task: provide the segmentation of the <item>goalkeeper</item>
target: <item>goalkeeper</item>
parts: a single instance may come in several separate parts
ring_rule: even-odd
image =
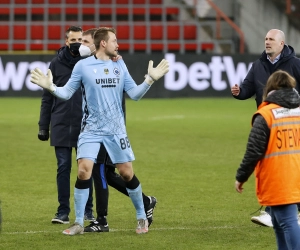
[[[83,226],[84,218],[84,210],[87,200],[89,192],[89,187],[88,185],[94,164],[102,142],[105,146],[109,155],[125,182],[127,191],[136,210],[137,225],[136,232],[139,234],[148,232],[148,223],[144,209],[141,184],[133,172],[132,162],[135,158],[127,135],[122,107],[122,96],[124,90],[132,100],[140,100],[148,90],[153,82],[159,79],[167,73],[169,69],[168,62],[163,59],[156,68],[153,68],[153,62],[149,61],[148,72],[145,81],[138,86],[131,77],[123,60],[114,62],[109,59],[117,56],[118,46],[114,28],[99,28],[94,35],[94,42],[96,49],[96,54],[80,61],[75,65],[70,79],[64,87],[56,87],[52,82],[51,70],[48,70],[48,75],[44,76],[40,69],[31,70],[31,82],[32,82],[48,90],[57,97],[62,99],[67,100],[72,96],[77,89],[82,88],[83,108],[83,116],[81,130],[78,140],[78,150],[77,154],[78,166],[78,174],[75,186],[74,194],[76,218],[75,223],[67,229],[63,231],[63,234],[70,235],[82,234],[84,230]]]

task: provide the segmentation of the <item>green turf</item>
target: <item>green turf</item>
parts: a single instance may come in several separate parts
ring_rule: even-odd
[[[128,198],[112,189],[110,193],[108,222],[111,229],[111,233],[89,234],[71,237],[65,236],[60,232],[67,227],[63,225],[52,225],[50,222],[57,208],[56,179],[56,161],[53,148],[49,146],[49,142],[42,142],[37,139],[40,100],[27,98],[0,98],[0,199],[2,203],[3,223],[0,235],[0,249],[128,249],[132,250],[151,249],[212,249],[239,250],[276,249],[274,233],[272,229],[258,226],[250,222],[251,213],[259,208],[255,193],[253,175],[245,185],[244,194],[238,194],[234,189],[235,173],[243,156],[250,127],[251,116],[255,110],[254,100],[240,101],[225,98],[215,99],[211,98],[187,99],[144,99],[138,102],[127,100],[127,123],[128,133],[136,158],[133,164],[135,172],[141,181],[144,193],[158,197],[158,203],[154,216],[154,222],[147,235],[136,235],[134,230],[136,225],[133,205]],[[72,174],[72,184],[75,180],[77,168],[74,155]],[[71,200],[72,208],[70,219],[74,221],[73,196]]]

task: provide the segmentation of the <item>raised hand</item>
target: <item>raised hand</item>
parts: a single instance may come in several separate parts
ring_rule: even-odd
[[[148,70],[148,75],[146,75],[146,79],[145,80],[147,83],[151,85],[153,82],[158,80],[163,76],[169,71],[169,63],[167,60],[163,59],[157,66],[156,68],[153,68],[153,61],[151,60],[149,61]]]
[[[44,75],[42,71],[38,68],[33,69],[35,70],[31,70],[31,76],[30,81],[33,83],[38,85],[39,86],[52,92],[55,91],[55,86],[52,81],[53,81],[53,78],[52,73],[50,69],[48,69],[47,74],[48,75]]]

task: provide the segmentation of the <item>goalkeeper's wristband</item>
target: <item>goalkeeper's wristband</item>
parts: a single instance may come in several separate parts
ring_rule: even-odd
[[[52,93],[54,93],[56,90],[56,85],[52,83],[49,87],[48,90]]]
[[[152,85],[155,80],[148,74],[146,74],[145,77],[145,82],[150,85]]]

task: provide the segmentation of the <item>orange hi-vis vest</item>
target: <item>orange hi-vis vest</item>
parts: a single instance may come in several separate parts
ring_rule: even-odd
[[[299,203],[300,201],[300,108],[288,109],[275,104],[269,104],[265,102],[260,105],[258,111],[254,114],[259,114],[263,116],[267,123],[270,130],[270,135],[268,145],[265,153],[262,159],[258,163],[255,168],[256,182],[256,193],[259,203],[264,206],[269,206]]]

